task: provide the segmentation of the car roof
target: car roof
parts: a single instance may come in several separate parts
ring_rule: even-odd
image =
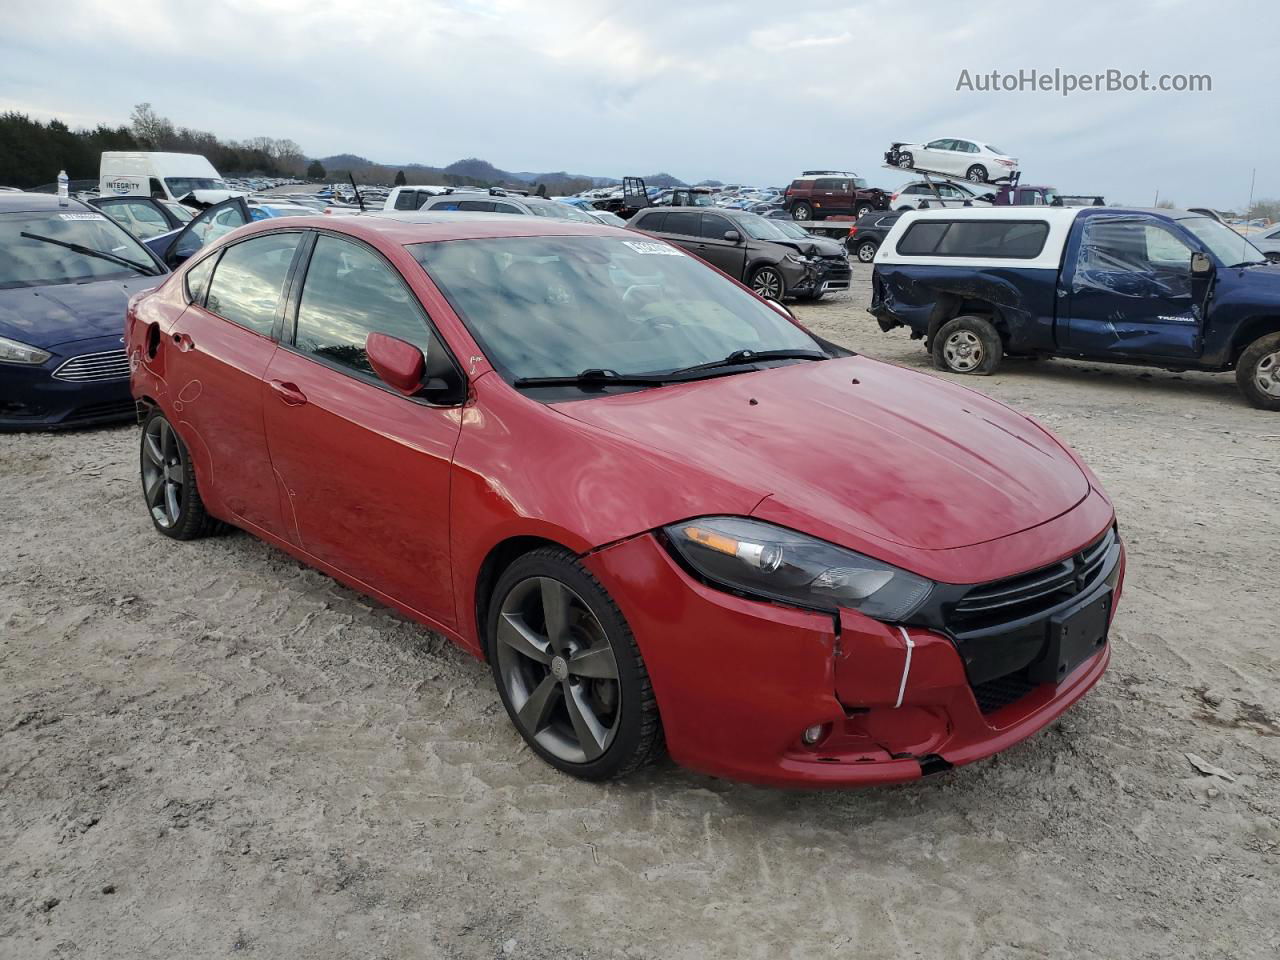
[[[62,200],[54,194],[35,193],[23,192],[18,193],[0,192],[0,212],[22,212],[55,211],[65,206],[74,206],[89,210],[94,209],[74,198]]]
[[[307,227],[343,233],[370,241],[380,240],[401,245],[425,242],[483,238],[536,236],[635,236],[615,226],[542,217],[505,215],[480,212],[369,211],[363,214],[322,215],[262,220],[243,228],[242,236],[274,230],[294,230]]]

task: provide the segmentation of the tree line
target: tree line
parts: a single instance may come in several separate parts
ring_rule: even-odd
[[[221,140],[211,133],[179,126],[155,113],[149,103],[135,106],[128,126],[111,127],[102,123],[92,129],[73,130],[57,118],[44,123],[17,112],[0,112],[0,184],[27,189],[54,182],[60,170],[65,170],[71,179],[98,179],[102,151],[163,151],[200,154],[206,157],[221,174],[228,176],[277,176],[300,177],[308,174],[308,162],[299,145],[292,140],[257,137],[245,141]]]

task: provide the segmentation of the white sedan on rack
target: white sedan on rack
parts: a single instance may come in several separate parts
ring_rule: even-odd
[[[914,169],[958,177],[977,183],[992,182],[1007,179],[1018,170],[1018,161],[997,148],[975,140],[944,138],[921,144],[894,142],[884,157],[889,164],[905,169]]]

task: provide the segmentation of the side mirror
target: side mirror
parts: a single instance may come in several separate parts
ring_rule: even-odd
[[[419,348],[402,340],[375,332],[369,334],[366,341],[366,352],[368,359],[376,374],[388,385],[407,396],[411,396],[422,390],[425,367],[425,358]]]
[[[1190,272],[1193,277],[1201,277],[1209,275],[1213,272],[1213,266],[1212,262],[1208,256],[1201,252],[1193,252],[1190,261]]]
[[[727,241],[736,243],[741,241],[742,237],[739,231],[731,229],[724,232],[723,239]]]

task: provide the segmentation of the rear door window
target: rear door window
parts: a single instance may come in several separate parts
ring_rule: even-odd
[[[220,317],[263,336],[271,336],[276,318],[284,285],[301,235],[293,232],[268,234],[231,245],[223,253],[210,283],[205,308]]]

